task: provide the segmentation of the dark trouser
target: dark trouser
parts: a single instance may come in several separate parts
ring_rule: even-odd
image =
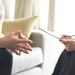
[[[10,52],[9,52],[4,48],[0,48],[0,75],[11,75],[12,65],[12,56]]]
[[[61,54],[55,68],[53,74],[51,75],[75,75],[75,51],[69,52],[65,50],[61,53]]]

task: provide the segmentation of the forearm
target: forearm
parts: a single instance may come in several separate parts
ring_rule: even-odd
[[[0,48],[6,48],[6,43],[3,37],[5,35],[0,34]]]

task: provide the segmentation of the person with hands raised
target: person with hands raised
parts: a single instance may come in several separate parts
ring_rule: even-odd
[[[23,52],[27,54],[30,52],[28,51],[32,51],[32,50],[31,46],[32,42],[30,39],[26,38],[20,30],[15,31],[17,32],[12,32],[6,35],[2,36],[1,35],[2,24],[4,20],[4,7],[1,1],[1,0],[0,1],[0,75],[11,75],[12,65],[13,64],[12,61],[12,53],[10,52],[13,52],[17,54],[18,55],[20,55],[22,51]]]
[[[16,53],[17,55],[20,55],[21,54],[21,52],[23,52],[27,54],[29,53],[29,51],[32,51],[32,47],[31,47],[32,41],[24,36],[23,34],[20,30],[17,30],[16,32],[12,32],[2,37],[0,37],[0,75],[11,75],[11,70],[12,70],[12,54],[10,53],[13,52]],[[8,49],[10,49],[8,50]],[[9,51],[9,50],[11,50]],[[10,51],[12,51],[10,52]]]

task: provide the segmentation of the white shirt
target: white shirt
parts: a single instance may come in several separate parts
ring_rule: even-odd
[[[4,18],[4,8],[2,3],[1,0],[0,1],[0,35],[2,31],[2,26]]]

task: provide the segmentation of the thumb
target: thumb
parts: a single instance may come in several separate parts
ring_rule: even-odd
[[[18,36],[20,39],[20,34],[22,33],[21,30],[18,29],[15,33],[14,31],[14,35]]]

